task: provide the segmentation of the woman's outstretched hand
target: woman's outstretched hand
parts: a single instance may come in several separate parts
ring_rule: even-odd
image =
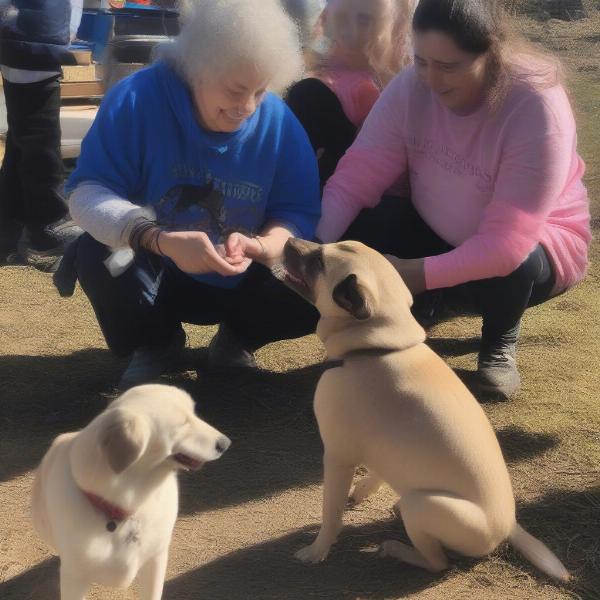
[[[231,256],[223,245],[215,246],[210,240],[206,233],[193,231],[185,232],[170,232],[162,231],[157,239],[156,247],[159,252],[172,260],[180,270],[192,274],[202,274],[215,272],[223,276],[233,276],[241,274],[247,270],[253,260],[240,251],[237,245]]]
[[[254,237],[250,237],[238,232],[234,232],[229,235],[226,240],[224,246],[226,260],[231,261],[239,261],[246,259],[253,261],[260,261],[264,254],[264,246]]]

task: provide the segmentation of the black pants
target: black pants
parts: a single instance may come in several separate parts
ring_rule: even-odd
[[[137,253],[135,264],[119,277],[113,279],[103,263],[110,251],[85,233],[78,241],[75,260],[76,274],[93,307],[109,348],[119,356],[130,355],[137,347],[165,342],[182,322],[204,325],[226,323],[246,348],[253,350],[274,341],[299,337],[314,332],[319,316],[316,309],[274,278],[266,268],[254,263],[242,284],[234,290],[222,289],[200,283],[175,269],[165,267],[159,258],[144,252]],[[538,245],[526,260],[510,275],[464,284],[483,316],[483,339],[491,344],[516,325],[527,308],[543,302],[550,297],[554,284],[554,270],[542,246]],[[415,258],[439,254],[452,249],[421,220],[409,200],[387,197],[375,208],[363,211],[344,235],[344,239],[356,239],[382,252],[405,258]]]
[[[324,83],[317,79],[311,78],[300,81],[292,86],[288,92],[286,98],[287,103],[305,129],[315,152],[319,154],[319,167],[321,188],[334,172],[339,161],[354,141],[357,131],[356,127],[345,114],[338,98]]]
[[[482,339],[490,344],[516,326],[527,308],[542,303],[550,298],[555,282],[554,269],[543,247],[539,244],[518,268],[507,276],[469,282],[463,286],[483,317]],[[452,247],[434,233],[418,214],[409,200],[389,196],[383,198],[380,204],[373,209],[363,210],[345,234],[343,238],[359,240],[381,252],[408,259],[437,255],[450,251]]]
[[[244,281],[236,289],[223,289],[198,282],[175,268],[166,267],[160,258],[143,251],[136,255],[135,263],[121,276],[113,278],[103,263],[110,251],[87,233],[78,240],[75,262],[78,278],[95,311],[100,326],[110,349],[119,356],[127,356],[140,346],[164,343],[182,322],[204,325],[226,323],[247,349],[254,350],[270,342],[298,337],[314,332],[318,318],[316,309],[272,276],[269,270],[258,264],[252,264]]]
[[[60,148],[61,140],[60,117],[60,89],[59,76],[57,75],[40,82],[25,84],[16,84],[5,80],[3,86],[6,105],[8,126],[5,154],[0,172],[0,226],[3,230],[26,226],[31,229],[41,228],[63,217],[68,211],[60,192],[64,174]]]

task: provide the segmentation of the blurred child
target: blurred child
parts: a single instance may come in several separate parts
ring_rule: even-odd
[[[313,36],[312,47],[307,53],[307,78],[297,83],[288,91],[287,102],[304,127],[319,158],[321,186],[335,170],[337,163],[354,140],[355,136],[383,88],[411,59],[409,44],[410,21],[416,0],[329,0],[321,16],[319,24]]]

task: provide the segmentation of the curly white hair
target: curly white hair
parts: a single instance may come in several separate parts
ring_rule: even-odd
[[[255,68],[269,80],[271,89],[281,92],[301,77],[304,69],[297,26],[283,8],[279,0],[181,0],[180,7],[182,25],[180,34],[161,51],[160,55],[170,61],[189,83],[193,83],[203,80],[218,78],[231,69],[246,66]]]

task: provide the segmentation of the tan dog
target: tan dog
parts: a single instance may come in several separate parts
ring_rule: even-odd
[[[570,574],[548,548],[522,529],[515,521],[515,504],[509,475],[497,439],[485,414],[473,396],[443,360],[424,344],[425,332],[411,315],[412,297],[395,269],[382,255],[355,241],[324,245],[292,239],[285,245],[283,266],[273,273],[317,307],[321,315],[316,332],[325,346],[329,359],[343,359],[343,366],[325,371],[317,386],[314,407],[324,447],[324,490],[322,527],[313,544],[299,551],[296,556],[306,562],[324,561],[341,528],[342,518],[356,465],[366,465],[372,474],[357,485],[352,498],[358,503],[378,488],[383,479],[400,495],[397,506],[414,547],[395,541],[384,542],[382,553],[436,572],[447,568],[448,562],[444,548],[474,557],[487,555],[506,539],[542,571],[565,582]]]
[[[177,470],[198,470],[204,462],[218,459],[230,445],[229,439],[195,416],[193,400],[184,391],[164,385],[145,385],[130,389],[80,432],[63,434],[55,440],[38,469],[33,491],[32,508],[34,525],[39,534],[60,556],[60,578],[61,600],[83,600],[93,582],[110,587],[128,587],[137,575],[142,600],[159,600],[162,595],[170,541],[178,510]]]

